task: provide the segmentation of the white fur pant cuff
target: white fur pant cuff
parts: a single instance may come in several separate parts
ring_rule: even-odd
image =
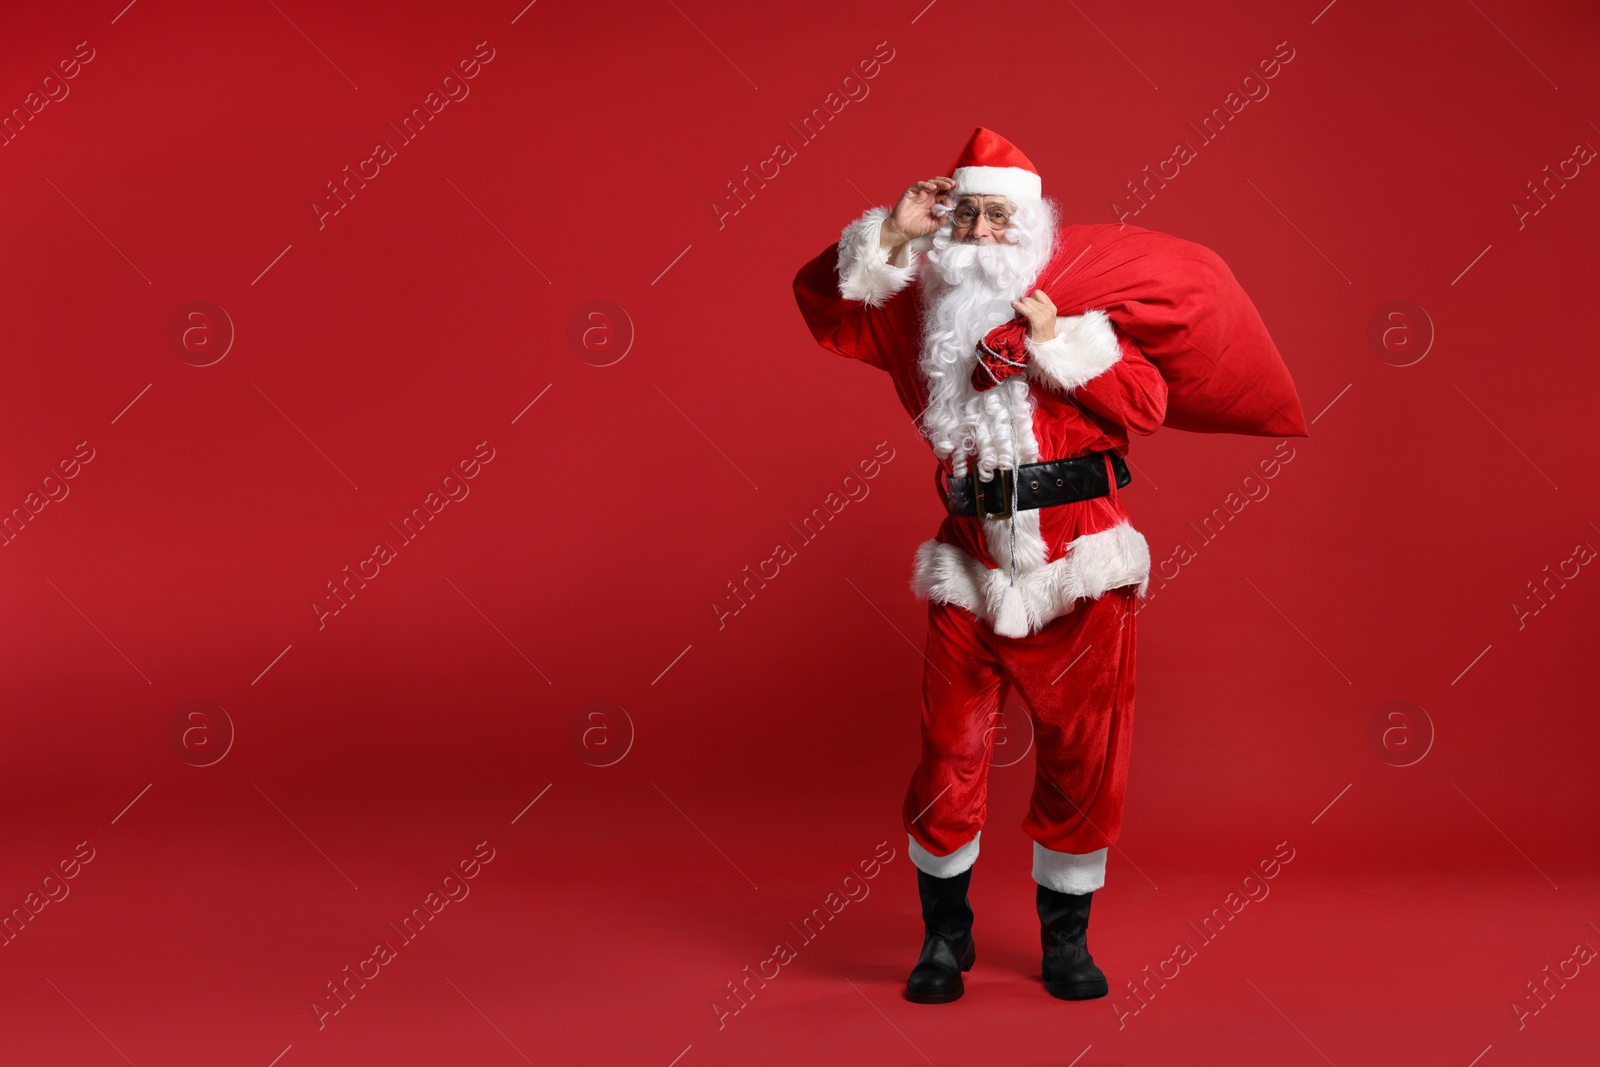
[[[946,856],[936,856],[922,846],[909,834],[908,856],[917,869],[933,877],[946,878],[957,876],[972,867],[978,855],[980,831],[973,839]]]
[[[1085,854],[1075,854],[1050,850],[1034,841],[1033,879],[1039,884],[1061,893],[1084,894],[1102,888],[1104,884],[1108,849],[1104,848]]]

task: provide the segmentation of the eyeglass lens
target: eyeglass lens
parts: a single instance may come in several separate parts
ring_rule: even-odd
[[[964,228],[975,224],[980,212],[974,207],[967,206],[956,209],[954,216],[956,223]],[[992,227],[1001,228],[1008,224],[1009,218],[1008,213],[999,207],[991,207],[981,212]]]

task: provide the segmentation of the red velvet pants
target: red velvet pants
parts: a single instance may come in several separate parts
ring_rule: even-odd
[[[987,776],[993,751],[995,718],[1010,687],[1014,685],[1032,717],[1036,766],[1030,806],[1021,827],[1035,843],[1036,871],[1064,858],[1053,853],[1087,854],[1114,845],[1120,832],[1132,733],[1135,685],[1135,586],[1112,589],[1097,599],[1079,599],[1073,609],[1026,638],[1003,638],[964,607],[930,600],[924,676],[921,757],[904,798],[903,823],[912,841],[926,851],[917,866],[944,877],[970,867],[986,816]]]

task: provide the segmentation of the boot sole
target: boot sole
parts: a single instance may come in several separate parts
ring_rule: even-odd
[[[1054,997],[1065,1000],[1083,1000],[1100,998],[1108,995],[1108,983],[1104,981],[1095,982],[1064,984],[1045,983],[1046,990]]]

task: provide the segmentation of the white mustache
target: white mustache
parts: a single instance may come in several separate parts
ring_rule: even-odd
[[[975,275],[983,277],[991,286],[998,288],[1029,281],[1021,277],[1030,257],[1026,250],[1006,242],[984,243],[951,241],[943,246],[936,240],[935,245],[926,255],[947,285],[959,285]]]

